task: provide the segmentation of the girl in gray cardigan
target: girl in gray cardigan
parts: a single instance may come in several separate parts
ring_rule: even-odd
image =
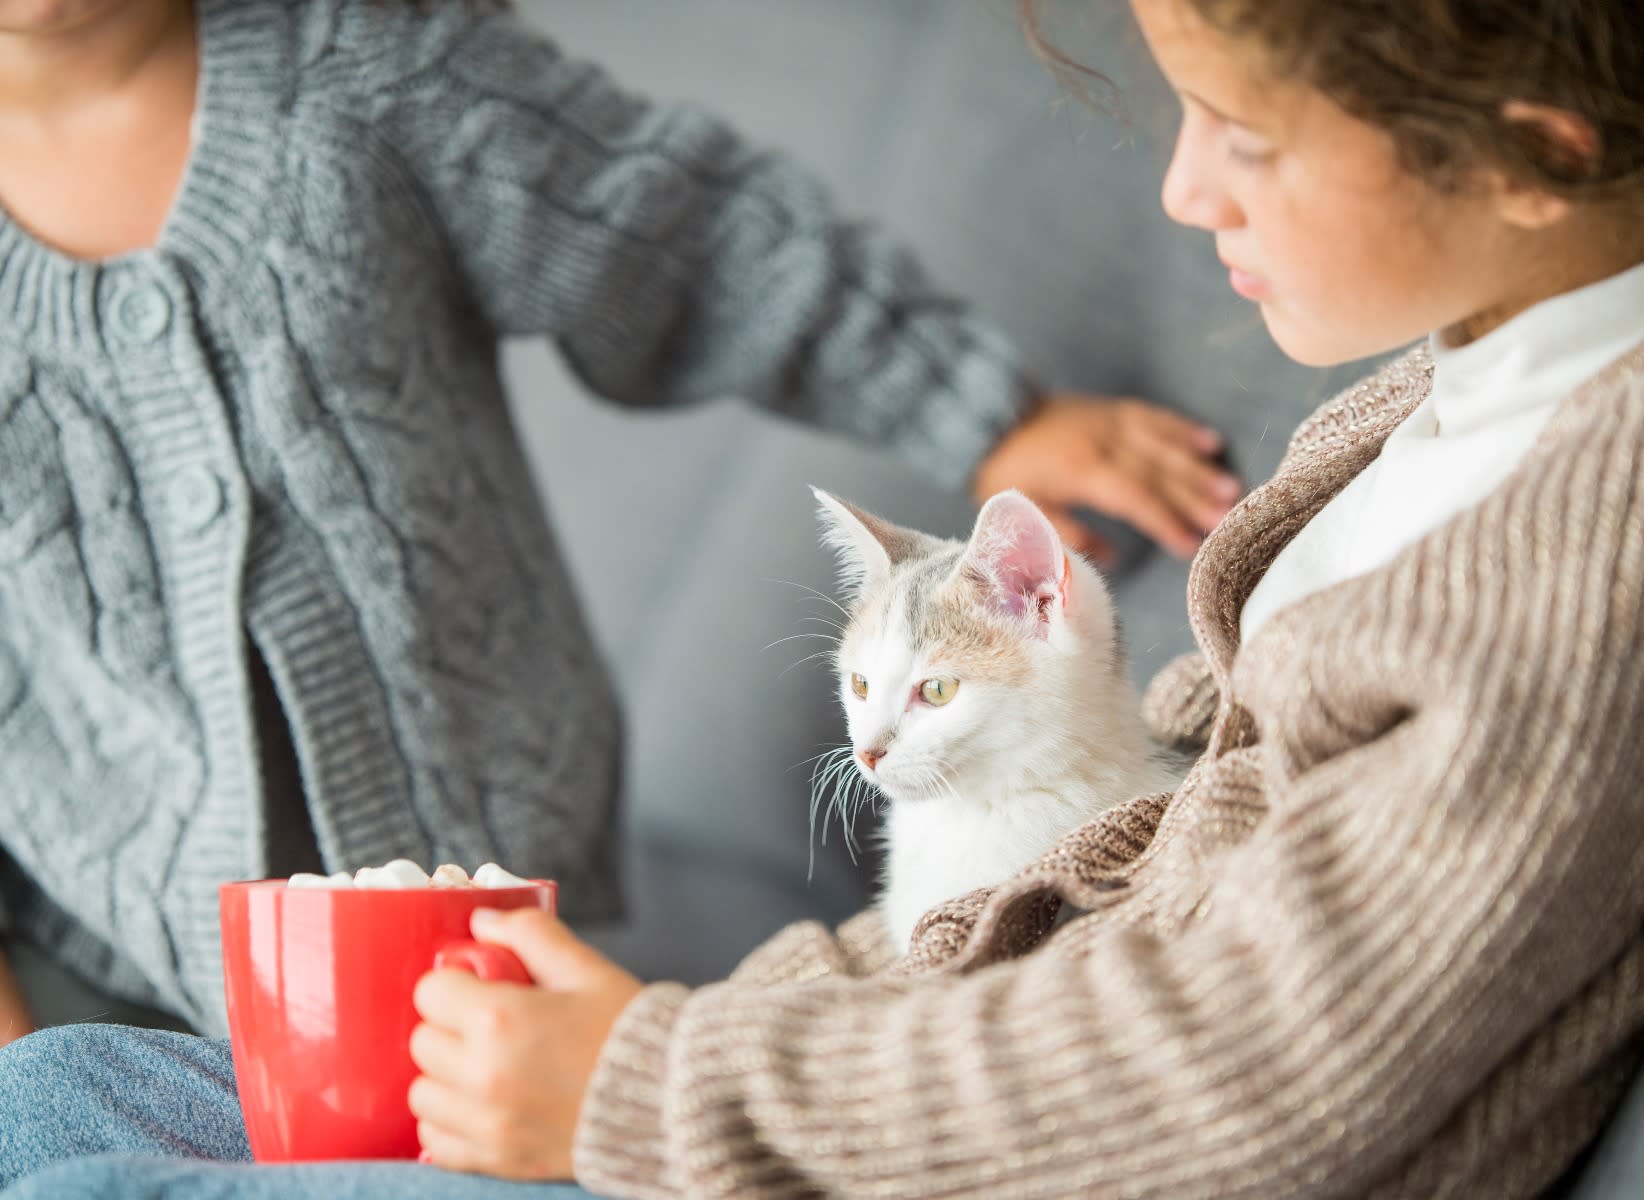
[[[573,919],[613,912],[618,712],[508,418],[495,361],[500,336],[545,332],[594,391],[631,407],[658,407],[726,394],[896,448],[953,485],[1020,477],[1070,438],[1086,452],[1069,472],[1040,481],[1043,500],[1109,507],[1183,551],[1226,509],[1208,466],[1183,487],[1148,488],[1179,446],[1200,463],[1214,440],[1161,412],[1036,396],[1000,335],[927,285],[914,263],[872,231],[838,221],[810,178],[697,114],[648,107],[488,4],[137,0],[51,7],[0,34],[0,313],[0,932],[32,941],[105,990],[223,1031],[215,889],[224,880],[415,859],[423,863],[496,861],[560,880]],[[0,1043],[32,1023],[0,958]],[[1118,440],[1141,454],[1104,478],[1097,450]]]

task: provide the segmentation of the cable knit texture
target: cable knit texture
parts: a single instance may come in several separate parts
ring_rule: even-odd
[[[1246,647],[1237,644],[1241,603],[1285,541],[1362,469],[1430,386],[1431,363],[1420,350],[1331,402],[1299,431],[1276,478],[1250,495],[1207,540],[1191,573],[1189,608],[1203,660],[1177,668],[1149,700],[1174,729],[1199,725],[1208,678],[1215,696],[1208,746],[1173,797],[1143,797],[1076,830],[1020,876],[927,914],[906,960],[866,977],[816,926],[792,928],[752,959],[749,976],[699,990],[654,987],[623,1014],[597,1069],[574,1147],[579,1177],[599,1194],[623,1197],[1099,1197],[1260,1200],[1306,1197],[1531,1197],[1556,1177],[1594,1134],[1638,1066],[1644,1000],[1644,464],[1644,346],[1565,399],[1528,456],[1497,491],[1371,573],[1327,588],[1278,613]],[[1055,905],[1077,910],[1053,926]]]
[[[503,862],[517,871],[558,876],[570,917],[613,912],[617,711],[510,424],[494,361],[501,334],[549,334],[593,389],[626,405],[664,406],[733,393],[796,417],[908,449],[930,471],[957,483],[1026,406],[1029,390],[1006,347],[873,231],[838,222],[811,180],[781,158],[753,151],[702,114],[648,107],[494,6],[198,0],[202,73],[195,141],[180,193],[156,247],[102,264],[68,260],[0,217],[0,741],[0,917],[101,985],[223,1031],[215,886],[286,870],[272,846],[298,796],[262,794],[247,647],[265,658],[295,747],[318,851],[333,870],[389,860]]]

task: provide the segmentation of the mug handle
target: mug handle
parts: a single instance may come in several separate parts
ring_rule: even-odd
[[[533,981],[520,960],[510,951],[498,945],[473,941],[458,941],[440,948],[434,956],[433,968],[465,970],[486,982],[509,982],[530,985]]]

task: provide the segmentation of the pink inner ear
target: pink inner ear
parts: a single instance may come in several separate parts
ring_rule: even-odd
[[[1055,531],[1040,511],[1022,496],[996,496],[982,516],[983,528],[978,531],[978,563],[994,583],[993,600],[1003,611],[1015,616],[1036,615],[1042,632],[1052,606],[1065,600],[1063,585],[1067,567],[1066,557]]]

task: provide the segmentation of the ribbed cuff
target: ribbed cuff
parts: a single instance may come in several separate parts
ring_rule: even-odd
[[[824,925],[814,921],[790,923],[744,957],[730,976],[732,982],[753,986],[768,986],[779,983],[816,978],[845,971],[846,965],[840,947]]]
[[[1200,652],[1190,652],[1174,659],[1157,673],[1147,687],[1142,706],[1143,719],[1153,736],[1162,743],[1183,750],[1200,751],[1207,745],[1217,709],[1219,694],[1208,661]]]
[[[1001,353],[1002,357],[982,359],[957,377],[959,396],[946,396],[923,407],[909,427],[891,443],[942,485],[967,495],[978,469],[998,445],[1041,403],[1044,392]],[[992,391],[999,399],[987,409],[978,409],[965,398]],[[992,381],[977,378],[988,373],[997,373]]]
[[[663,1106],[673,1032],[691,992],[681,984],[669,983],[650,986],[631,1002],[610,1033],[585,1096],[573,1145],[573,1160],[578,1183],[593,1192],[642,1200],[672,1200],[680,1194],[670,1180]]]

